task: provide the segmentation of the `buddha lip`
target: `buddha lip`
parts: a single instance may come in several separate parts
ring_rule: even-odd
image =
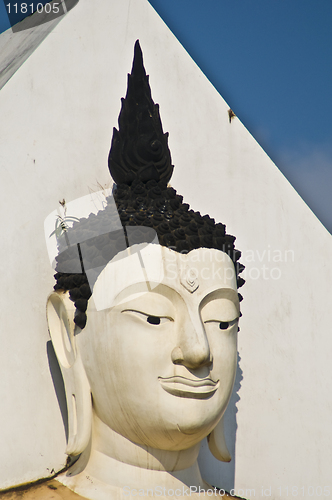
[[[175,376],[166,378],[161,377],[157,377],[161,383],[178,383],[186,385],[192,387],[196,387],[211,386],[215,387],[218,383],[219,381],[214,382],[211,378],[197,379],[195,380],[180,376]]]
[[[173,376],[168,378],[158,377],[159,382],[164,390],[169,393],[176,396],[183,397],[198,399],[210,398],[219,387],[219,380],[215,381],[208,377],[203,379],[190,379],[185,377],[179,376]]]

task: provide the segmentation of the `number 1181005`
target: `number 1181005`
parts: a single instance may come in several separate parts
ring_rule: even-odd
[[[50,14],[48,13],[58,14],[60,11],[60,2],[58,3],[46,3],[45,5],[41,3],[18,3],[12,4],[10,3],[6,4],[8,14],[31,14],[35,12],[41,13],[45,13]]]

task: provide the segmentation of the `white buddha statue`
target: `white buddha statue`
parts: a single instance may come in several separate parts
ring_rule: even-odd
[[[59,245],[55,291],[49,296],[47,309],[50,334],[65,383],[69,420],[68,455],[78,457],[77,461],[57,479],[75,493],[91,500],[118,499],[134,496],[182,497],[213,489],[201,477],[197,461],[201,441],[207,436],[211,453],[219,460],[230,461],[224,437],[222,418],[230,398],[236,373],[238,321],[240,314],[237,288],[243,281],[238,275],[242,268],[237,261],[241,253],[234,249],[234,238],[225,233],[225,226],[190,210],[173,188],[167,187],[173,168],[167,144],[167,134],[163,134],[157,106],[152,101],[140,48],[136,42],[134,64],[119,119],[119,131],[115,130],[109,160],[110,171],[117,185],[112,203],[102,212],[76,223]],[[213,495],[220,496],[224,493],[214,489]]]
[[[226,461],[230,459],[224,440],[221,420],[230,397],[236,372],[237,338],[239,307],[234,266],[228,255],[216,249],[198,249],[184,255],[151,243],[142,249],[143,261],[148,263],[147,281],[137,253],[126,256],[107,265],[97,279],[87,312],[88,320],[86,327],[78,333],[79,328],[73,323],[73,305],[67,292],[55,292],[49,297],[48,312],[50,332],[65,382],[70,419],[69,423],[70,433],[67,454],[82,454],[72,468],[60,477],[60,481],[79,494],[92,499],[125,497],[133,491],[152,489],[156,493],[160,487],[182,491],[189,486],[193,492],[209,488],[199,474],[197,458],[201,440],[208,435],[211,452],[219,459]]]

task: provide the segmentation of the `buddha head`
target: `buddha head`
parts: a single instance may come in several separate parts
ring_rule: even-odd
[[[88,445],[94,425],[93,414],[104,429],[108,429],[140,447],[173,452],[195,448],[207,436],[212,454],[220,460],[230,461],[223,434],[222,418],[231,395],[236,372],[238,320],[240,315],[238,287],[244,283],[239,274],[243,268],[238,262],[241,253],[234,248],[234,237],[226,234],[224,225],[193,211],[169,184],[173,169],[167,142],[168,134],[163,133],[158,106],[153,102],[140,47],[136,41],[132,72],[128,77],[128,88],[119,117],[119,130],[114,129],[108,167],[116,184],[104,210],[76,222],[58,238],[55,291],[49,297],[47,310],[50,334],[65,382],[69,420],[68,455],[80,455]]]

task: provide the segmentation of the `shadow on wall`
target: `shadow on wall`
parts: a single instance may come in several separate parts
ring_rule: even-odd
[[[239,391],[241,386],[241,382],[243,378],[243,372],[240,366],[240,356],[238,353],[237,360],[237,369],[234,387],[232,393],[229,403],[224,416],[224,424],[225,436],[228,449],[232,458],[231,463],[218,462],[214,459],[211,465],[211,456],[206,439],[203,441],[198,460],[200,470],[203,478],[211,485],[224,489],[229,492],[235,487],[235,470],[236,458],[235,453],[236,443],[237,421],[236,415],[238,410],[237,411],[236,403],[240,400]]]
[[[50,371],[55,391],[61,414],[63,422],[65,433],[66,439],[68,442],[68,412],[66,398],[64,383],[58,361],[56,357],[52,342],[48,340],[47,345],[47,354],[49,366]]]

